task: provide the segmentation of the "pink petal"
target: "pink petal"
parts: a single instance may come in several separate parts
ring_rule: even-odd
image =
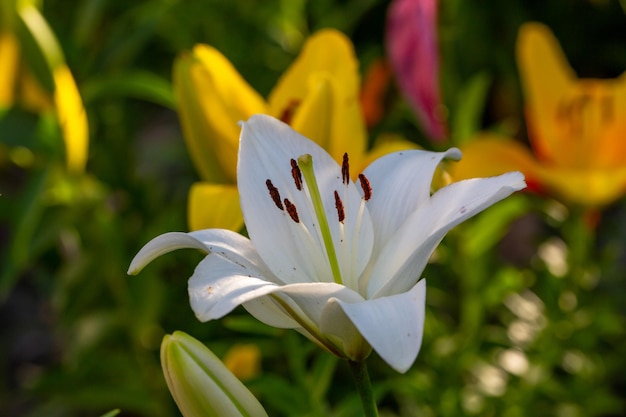
[[[415,111],[424,131],[431,139],[441,141],[447,136],[447,127],[441,115],[442,104],[439,77],[439,56],[437,34],[437,0],[396,0],[391,4],[387,19],[386,45],[390,61],[395,72],[399,86]]]

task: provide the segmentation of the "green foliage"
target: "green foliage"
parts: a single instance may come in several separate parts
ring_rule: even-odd
[[[381,55],[386,1],[348,1],[144,0],[137,2],[113,0],[47,0],[41,9],[59,40],[87,107],[91,136],[88,172],[71,176],[64,169],[63,142],[51,114],[37,115],[16,107],[0,114],[0,365],[0,416],[178,416],[161,374],[158,352],[162,335],[180,329],[201,340],[222,357],[233,343],[255,343],[261,350],[263,372],[246,383],[272,416],[360,416],[361,408],[346,364],[320,350],[295,332],[266,327],[239,310],[220,322],[198,323],[189,307],[185,285],[201,255],[190,250],[159,258],[137,277],[125,276],[134,253],[151,238],[166,231],[186,230],[186,193],[196,178],[181,134],[170,84],[174,56],[202,41],[220,49],[260,93],[266,94],[298,51],[305,36],[320,28],[333,25],[351,35],[360,58]],[[373,354],[369,361],[374,391],[383,416],[504,416],[551,415],[563,417],[612,417],[624,414],[626,358],[625,319],[626,205],[623,200],[604,210],[595,223],[589,214],[528,194],[519,194],[455,230],[444,241],[424,273],[428,279],[427,322],[421,353],[411,371],[399,376]],[[475,131],[499,125],[524,139],[522,108],[513,54],[517,26],[524,20],[541,20],[554,27],[576,69],[593,76],[616,75],[626,68],[623,51],[624,12],[616,1],[557,1],[463,2],[441,2],[442,83],[455,143],[468,139]],[[393,90],[388,96],[390,113],[372,130],[402,132],[413,141],[432,149]]]

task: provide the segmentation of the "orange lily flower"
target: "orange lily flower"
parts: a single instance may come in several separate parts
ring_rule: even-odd
[[[626,72],[616,79],[579,79],[569,65],[556,39],[546,26],[536,23],[529,23],[522,26],[518,38],[517,55],[527,107],[526,118],[530,140],[534,153],[518,142],[512,139],[483,134],[463,147],[463,160],[451,168],[451,174],[456,180],[478,176],[490,176],[513,170],[521,170],[534,188],[549,192],[565,202],[592,207],[608,204],[623,195],[626,190],[626,111]]]
[[[365,168],[369,162],[384,153],[411,147],[408,142],[393,140],[367,152],[367,134],[359,99],[360,81],[358,63],[351,41],[339,31],[326,29],[316,33],[306,41],[300,54],[279,80],[266,101],[245,81],[226,57],[213,47],[201,44],[195,46],[192,51],[182,54],[174,64],[174,87],[183,133],[193,162],[202,180],[191,187],[188,203],[188,221],[191,230],[222,228],[238,231],[244,225],[236,183],[236,170],[240,128],[237,123],[246,120],[254,114],[268,114],[287,122],[296,130],[324,147],[339,162],[345,152],[349,153],[351,162],[356,167]]]

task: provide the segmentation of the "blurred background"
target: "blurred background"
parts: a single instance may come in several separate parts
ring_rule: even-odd
[[[195,319],[187,301],[187,281],[202,254],[183,250],[160,258],[134,278],[125,275],[132,256],[152,237],[168,231],[187,230],[187,192],[198,179],[182,135],[171,83],[174,58],[201,42],[219,49],[264,98],[312,32],[328,26],[342,31],[353,41],[365,84],[372,64],[387,56],[384,39],[388,1],[370,0],[186,0],[50,0],[28,3],[38,14],[21,13],[22,20],[10,17],[20,8],[15,1],[2,0],[0,34],[14,33],[22,51],[9,86],[10,47],[0,43],[0,99],[0,279],[0,415],[14,417],[99,416],[117,408],[126,417],[166,417],[179,415],[162,377],[158,351],[163,335],[180,329],[206,343],[221,359],[244,350],[242,378],[272,416],[359,416],[361,408],[346,366],[296,333],[263,326],[240,309],[223,320],[202,324]],[[594,209],[561,203],[547,194],[520,193],[455,229],[446,238],[424,273],[429,282],[426,327],[421,353],[410,372],[398,375],[373,354],[370,360],[371,376],[383,416],[505,416],[614,417],[626,415],[626,201],[623,197]],[[626,69],[626,3],[614,0],[510,0],[505,2],[440,0],[438,23],[442,96],[446,111],[454,116],[463,91],[473,98],[461,106],[471,117],[471,130],[495,129],[528,144],[523,97],[515,56],[515,42],[522,22],[541,21],[551,28],[579,77],[615,78]],[[456,143],[429,141],[390,73],[379,96],[382,112],[368,122],[370,140],[387,133],[397,134],[427,149],[443,149]],[[81,135],[63,124],[80,120],[80,112],[63,113],[63,105],[54,95],[61,85],[58,68],[70,69],[86,113],[88,148],[85,163],[68,161],[69,135]],[[38,19],[43,19],[59,45],[42,48],[38,36],[47,36]],[[34,78],[40,86],[36,94],[28,87]]]

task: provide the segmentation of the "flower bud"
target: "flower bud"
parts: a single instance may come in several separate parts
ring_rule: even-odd
[[[177,331],[170,335],[165,335],[161,347],[161,362],[165,378],[169,389],[179,409],[184,417],[203,417],[244,416],[249,417],[268,416],[262,406],[252,394],[225,366],[209,349],[196,339],[181,331]]]

